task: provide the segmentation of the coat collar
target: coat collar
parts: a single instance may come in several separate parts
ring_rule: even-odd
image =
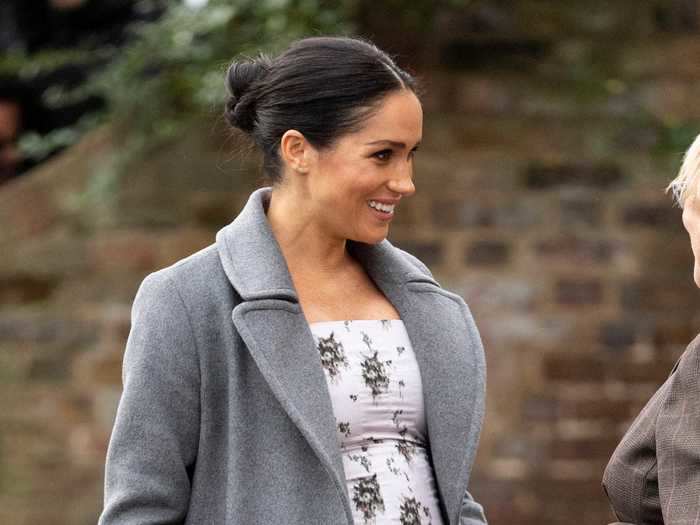
[[[265,187],[252,192],[244,208],[232,222],[217,233],[216,242],[225,273],[232,284],[244,301],[269,298],[285,299],[294,302],[299,301],[285,260],[267,219],[266,212],[270,200],[271,188]],[[386,239],[375,245],[349,241],[347,245],[349,251],[362,265],[374,281],[379,284],[398,285],[413,282],[428,282],[437,285],[435,281],[424,273]]]
[[[336,423],[325,378],[311,332],[304,316],[285,261],[265,214],[271,188],[261,188],[253,193],[237,218],[217,234],[217,247],[226,275],[242,300],[232,311],[232,320],[261,373],[289,417],[293,421],[331,476],[341,496],[348,522],[353,522],[336,432]],[[385,240],[375,245],[348,241],[348,248],[382,292],[396,308],[405,324],[421,371],[431,453],[440,492],[450,525],[456,525],[461,502],[467,485],[483,415],[484,363],[480,339],[466,305],[460,298],[444,290],[408,255]]]

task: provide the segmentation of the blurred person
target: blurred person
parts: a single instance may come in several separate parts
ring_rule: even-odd
[[[19,173],[22,161],[17,142],[22,123],[21,90],[19,83],[11,79],[0,78],[0,184],[13,178]]]
[[[44,136],[54,130],[74,126],[85,116],[104,110],[104,100],[95,94],[72,99],[65,97],[59,102],[46,101],[57,93],[74,91],[84,84],[91,75],[106,65],[115,49],[127,40],[127,27],[132,23],[153,21],[163,13],[165,4],[163,0],[149,2],[147,6],[134,0],[10,0],[0,5],[0,52],[19,51],[29,53],[30,57],[35,53],[60,49],[78,48],[84,52],[80,60],[51,67],[41,66],[32,77],[23,79],[23,93],[18,104],[24,131]],[[20,163],[1,160],[5,175],[21,173],[61,151],[64,147],[57,147],[38,158],[25,159]],[[5,158],[17,158],[14,142],[8,143]]]
[[[669,377],[653,396],[632,424],[611,457],[603,476],[603,487],[610,501],[618,523],[680,525],[700,524],[700,335],[689,345],[673,368]],[[695,285],[700,286],[700,135],[686,152],[679,174],[670,184],[668,189],[682,208],[682,222],[689,235],[691,248],[695,258],[693,274]]]
[[[32,53],[45,49],[81,47],[87,49],[108,45],[121,45],[126,37],[126,29],[129,23],[142,18],[142,14],[135,7],[137,2],[133,0],[11,0],[19,32],[27,52]]]
[[[23,49],[23,43],[17,25],[17,20],[15,14],[15,7],[13,2],[0,2],[0,52],[5,52]]]
[[[271,185],[254,191],[240,214],[217,234],[215,244],[149,276],[141,284],[132,308],[132,324],[123,361],[123,390],[107,454],[102,525],[154,523],[335,524],[384,524],[485,525],[483,510],[467,490],[483,417],[485,366],[480,336],[463,299],[441,288],[421,260],[393,246],[385,237],[400,201],[414,193],[413,158],[422,136],[422,110],[414,79],[371,43],[351,38],[319,37],[297,41],[278,57],[234,61],[226,77],[230,94],[225,115],[232,126],[250,135],[264,155],[263,169]]]

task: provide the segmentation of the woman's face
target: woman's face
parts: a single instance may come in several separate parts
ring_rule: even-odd
[[[700,287],[700,198],[693,190],[683,204],[683,209],[682,218],[683,224],[690,237],[691,245],[695,260],[694,267],[694,279],[696,286]]]
[[[307,187],[309,200],[305,205],[313,207],[313,216],[317,218],[319,227],[334,237],[373,244],[381,241],[387,236],[390,222],[400,206],[399,200],[416,192],[413,182],[413,156],[422,136],[422,108],[415,94],[408,90],[400,90],[387,95],[377,110],[366,121],[359,131],[341,136],[330,148],[320,150],[308,177]]]

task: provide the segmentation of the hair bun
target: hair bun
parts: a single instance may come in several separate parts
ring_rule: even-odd
[[[231,125],[249,133],[254,130],[256,113],[255,108],[256,96],[254,90],[250,87],[265,76],[269,68],[269,59],[261,55],[258,59],[240,62],[234,62],[229,66],[226,77],[226,86],[230,95],[226,103],[225,116]]]

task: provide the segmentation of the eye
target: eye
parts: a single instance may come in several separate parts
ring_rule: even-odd
[[[386,161],[390,160],[391,157],[393,153],[394,152],[390,149],[385,149],[374,153],[373,156],[374,157],[381,161]]]
[[[416,147],[413,148],[409,153],[410,158],[413,158],[418,149],[417,145]]]

